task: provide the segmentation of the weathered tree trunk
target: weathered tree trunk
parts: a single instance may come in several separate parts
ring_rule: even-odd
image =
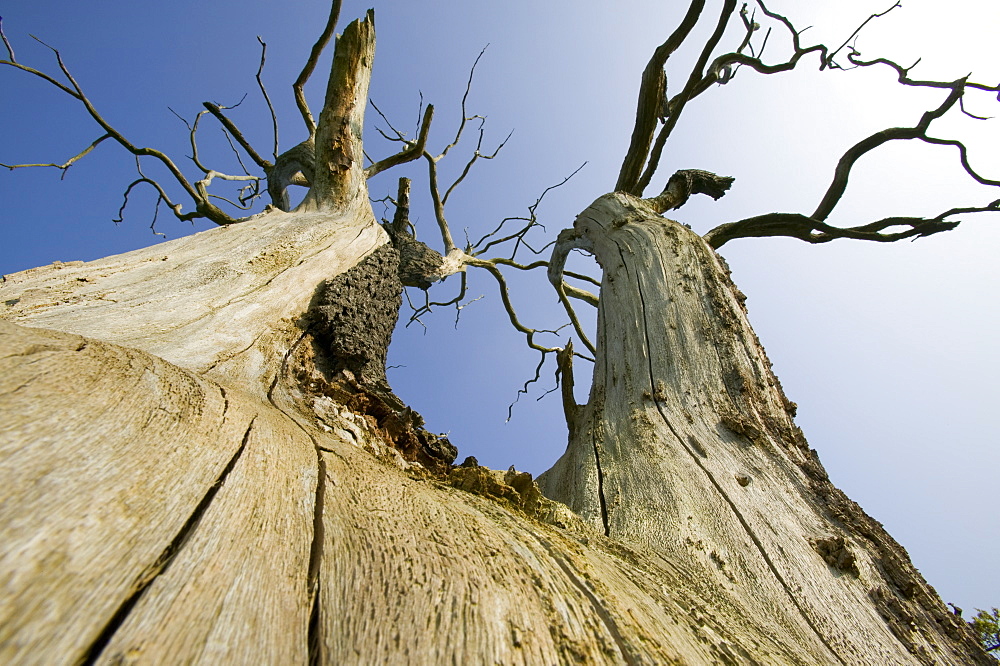
[[[760,632],[796,642],[814,663],[968,663],[978,651],[954,643],[965,636],[963,623],[953,616],[910,563],[905,551],[874,521],[833,486],[793,420],[795,406],[785,396],[746,317],[742,295],[731,282],[725,264],[697,233],[657,215],[645,202],[623,193],[603,196],[578,217],[575,228],[603,268],[596,365],[588,404],[571,409],[568,452],[538,482],[547,496],[565,503],[608,537],[650,548],[691,573],[690,585],[716,597]]]
[[[345,29],[336,61],[358,70],[342,76],[354,102],[322,117],[317,139],[317,178],[327,184],[296,213],[274,212],[234,225],[91,263],[58,264],[8,276],[0,291],[0,615],[0,662],[7,663],[739,663],[988,663],[960,621],[948,614],[891,538],[829,484],[789,418],[788,408],[717,257],[695,236],[623,194],[601,198],[579,222],[605,268],[598,363],[591,400],[573,419],[569,452],[544,479],[546,490],[578,512],[540,496],[525,474],[443,465],[429,440],[414,436],[404,417],[365,375],[377,350],[355,363],[345,338],[358,334],[323,318],[329,277],[350,285],[390,282],[387,237],[372,215],[360,172],[360,127],[374,40],[369,20]],[[361,316],[382,306],[354,299]]]

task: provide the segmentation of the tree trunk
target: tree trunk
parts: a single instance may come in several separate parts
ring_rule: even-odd
[[[352,297],[333,309],[339,293],[375,292],[396,279],[386,234],[374,219],[360,174],[359,136],[374,34],[349,26],[338,46],[332,79],[348,82],[355,103],[321,116],[316,156],[325,191],[309,197],[299,212],[281,211],[97,262],[52,265],[9,276],[0,287],[0,663],[991,663],[910,565],[902,548],[830,484],[788,415],[788,408],[719,260],[696,235],[660,218],[635,198],[603,196],[577,221],[604,268],[597,367],[590,403],[572,411],[570,449],[542,482],[548,494],[574,509],[542,497],[527,475],[443,464],[426,433],[414,433],[409,413],[365,378],[379,349],[361,350],[366,332],[375,348],[385,326],[384,301]],[[323,307],[377,324],[351,327]],[[337,62],[359,70],[336,79]]]
[[[911,564],[904,550],[872,519],[834,487],[792,418],[796,407],[785,396],[746,317],[743,296],[731,282],[726,264],[698,235],[679,224],[662,218],[641,200],[621,193],[603,196],[578,217],[575,228],[603,268],[595,371],[588,404],[570,409],[570,441],[566,454],[538,480],[545,495],[565,503],[606,536],[653,550],[690,572],[690,583],[727,605],[757,632],[791,639],[817,663],[969,663],[980,651],[954,643],[965,636],[963,624],[952,615]]]
[[[67,333],[3,324],[1,467],[4,595],[0,604],[0,656],[6,664],[35,660],[229,663],[370,662],[625,663],[988,663],[889,536],[829,483],[800,436],[721,263],[698,237],[623,195],[608,195],[580,217],[606,272],[601,302],[599,355],[591,401],[579,410],[567,455],[543,478],[543,486],[584,518],[536,497],[518,475],[464,467],[434,478],[396,453],[372,419],[326,397],[309,335],[299,327],[314,284],[329,271],[344,270],[384,238],[367,209],[341,218],[281,213],[90,264],[49,266],[9,277],[1,292],[9,319],[67,329]]]

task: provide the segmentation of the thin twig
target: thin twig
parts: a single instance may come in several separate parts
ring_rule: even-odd
[[[8,40],[3,30],[2,23],[2,17],[0,17],[0,39],[2,39],[4,45],[8,53],[9,61],[12,63],[16,63],[16,58],[13,50],[11,45]]]
[[[230,119],[222,113],[223,109],[227,108],[211,102],[204,102],[203,106],[211,112],[253,160],[258,166],[266,171],[272,168],[274,164],[260,156],[240,131]]]
[[[453,141],[447,145],[437,157],[438,161],[442,158],[455,146],[459,143],[467,121],[480,117],[478,116],[467,117],[466,105],[468,97],[470,93],[476,67],[489,45],[488,43],[481,51],[475,60],[471,68],[467,81],[466,88],[461,101],[461,120]]]
[[[831,52],[826,57],[826,62],[828,66],[834,65],[834,57],[850,43],[871,20],[884,16],[895,9],[902,6],[900,2],[896,1],[893,5],[883,12],[872,14],[847,38],[841,46]]]
[[[51,167],[60,169],[62,172],[60,179],[65,178],[66,173],[70,166],[93,150],[96,146],[108,138],[112,138],[110,134],[104,134],[93,142],[86,148],[82,151],[61,164],[49,163],[21,164],[10,164],[0,163],[0,166],[12,170],[19,168],[42,167]]]

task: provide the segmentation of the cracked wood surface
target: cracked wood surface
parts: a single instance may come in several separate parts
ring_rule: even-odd
[[[340,40],[316,143],[318,189],[296,213],[274,211],[234,225],[97,261],[60,263],[6,276],[0,287],[0,642],[2,663],[432,663],[765,664],[991,663],[879,525],[832,487],[791,421],[786,402],[718,259],[702,240],[625,194],[602,196],[578,221],[606,272],[600,303],[598,360],[590,403],[578,410],[568,453],[542,481],[551,496],[569,503],[583,519],[562,509],[540,521],[494,500],[433,480],[389,448],[373,420],[299,384],[310,341],[304,316],[321,282],[352,268],[388,240],[368,205],[359,144],[375,38],[371,18],[348,26]]]
[[[10,416],[0,427],[4,458],[0,528],[5,546],[0,653],[4,663],[28,663],[37,658],[90,663],[334,663],[566,663],[714,663],[742,653],[747,642],[777,663],[806,663],[791,645],[756,636],[741,618],[728,616],[712,597],[687,583],[692,574],[650,552],[623,546],[572,520],[550,526],[476,495],[418,478],[369,453],[379,435],[361,419],[327,433],[292,404],[309,399],[290,390],[277,391],[273,402],[218,386],[143,352],[67,334],[3,323],[0,336],[4,367],[0,389],[0,408]],[[178,407],[170,414],[165,405],[199,405],[196,418]],[[309,628],[317,589],[316,624]]]
[[[51,296],[112,264],[123,285],[121,303],[35,300],[34,310],[15,295],[14,318],[47,323],[96,332],[133,344],[132,349],[78,335],[0,323],[0,412],[0,532],[3,536],[0,661],[24,664],[39,655],[72,661],[111,663],[430,663],[844,663],[920,663],[910,648],[942,663],[976,663],[936,610],[938,602],[891,539],[857,517],[831,490],[824,502],[841,512],[834,520],[802,505],[811,488],[826,488],[798,467],[812,458],[772,434],[791,424],[762,355],[752,336],[728,347],[720,335],[741,335],[743,315],[731,287],[701,283],[720,269],[713,255],[688,247],[680,227],[632,208],[613,236],[616,255],[599,251],[608,273],[602,304],[663,288],[687,286],[725,334],[705,328],[709,320],[675,321],[674,300],[624,313],[600,340],[615,356],[599,359],[597,394],[626,412],[576,424],[587,445],[577,463],[586,476],[569,500],[585,519],[534,520],[494,501],[426,479],[392,455],[370,421],[302,392],[286,362],[303,338],[294,311],[310,301],[293,286],[353,265],[380,239],[367,210],[338,218],[277,214],[253,224],[207,232],[203,255],[244,267],[262,233],[321,239],[251,286],[260,315],[243,319],[256,327],[210,334],[217,364],[204,344],[180,335],[189,320],[179,315],[174,337],[139,336],[141,317],[124,305],[154,293],[220,294],[220,311],[245,312],[249,305],[213,287],[184,289],[183,278],[197,281],[198,252],[183,241],[83,265],[46,267],[10,277],[5,296],[42,288]],[[655,357],[643,350],[656,320],[685,341],[718,347],[710,362],[746,364],[742,376],[720,374],[704,391],[671,395],[666,381],[683,384],[697,366],[676,351]],[[805,537],[829,538],[833,529],[855,550],[861,579],[833,571]],[[144,265],[164,248],[190,258],[157,280]],[[696,439],[690,452],[661,450],[678,442],[666,423]],[[661,270],[675,252],[688,256],[686,273]],[[586,460],[596,450],[602,458],[600,489],[593,482],[597,467]],[[219,256],[218,237],[237,250]],[[654,457],[639,466],[629,450]],[[149,354],[154,346],[173,362]]]
[[[152,356],[68,334],[18,327],[0,320],[0,410],[4,415],[0,436],[0,597],[0,662],[23,663],[41,655],[63,658],[84,653],[127,599],[157,573],[159,560],[239,448],[248,420],[232,411],[222,389]]]
[[[815,663],[971,663],[980,658],[957,620],[911,565],[905,551],[855,505],[833,488],[791,417],[793,413],[747,320],[742,298],[717,255],[693,232],[654,213],[644,201],[622,194],[602,196],[578,217],[575,230],[588,240],[604,272],[598,318],[598,352],[589,402],[577,410],[568,451],[538,482],[546,495],[570,506],[608,536],[651,548],[695,572],[696,584],[716,589],[763,632],[794,638]],[[811,543],[829,537],[844,537],[860,571],[858,576],[832,569]]]

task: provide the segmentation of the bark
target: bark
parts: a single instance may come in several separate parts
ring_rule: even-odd
[[[386,303],[396,288],[386,234],[372,215],[360,169],[360,131],[374,39],[369,19],[344,30],[317,134],[314,190],[303,206],[95,262],[56,264],[5,277],[0,295],[0,663],[649,663],[988,663],[961,621],[949,615],[894,541],[829,483],[799,434],[718,257],[698,238],[628,195],[603,196],[577,222],[604,266],[597,370],[590,403],[571,409],[571,447],[542,483],[551,501],[524,474],[449,464],[449,445],[420,430],[419,418],[392,398],[377,367],[385,340]],[[375,300],[354,296],[367,281],[388,290]],[[378,326],[351,326],[369,316]]]

